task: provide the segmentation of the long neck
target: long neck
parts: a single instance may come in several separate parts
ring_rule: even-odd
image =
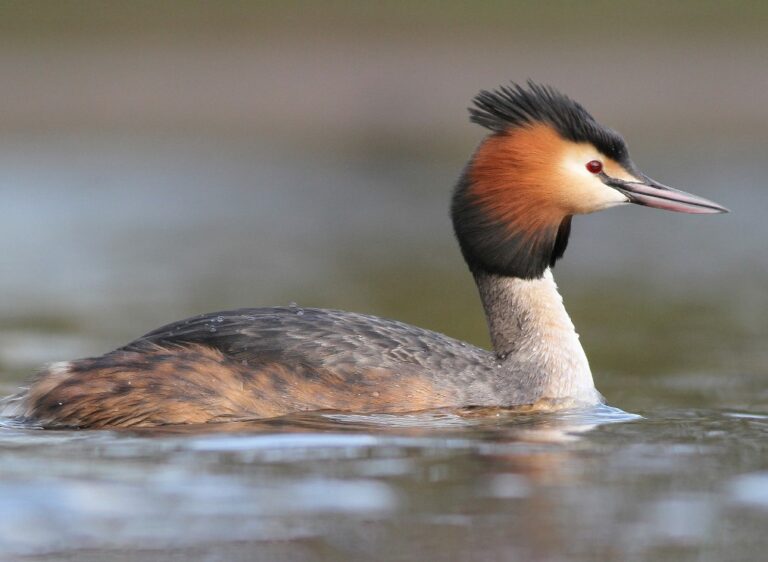
[[[508,377],[509,388],[517,399],[536,401],[542,400],[560,402],[567,401],[595,403],[601,398],[595,389],[589,365],[572,322],[565,309],[550,270],[539,279],[523,279],[479,272],[475,276],[488,321],[493,348],[503,367],[503,376]]]

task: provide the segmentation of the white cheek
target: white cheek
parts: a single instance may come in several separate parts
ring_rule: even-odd
[[[629,202],[628,197],[617,190],[605,185],[599,178],[594,178],[598,181],[594,191],[594,203],[596,206],[592,209],[595,211],[604,209]]]
[[[580,155],[579,159],[567,158],[562,163],[562,169],[565,181],[566,196],[572,205],[575,212],[582,213],[589,213],[601,210],[628,202],[628,198],[619,191],[604,184],[597,175],[590,172],[586,169],[586,163],[591,160],[600,160],[598,156]]]

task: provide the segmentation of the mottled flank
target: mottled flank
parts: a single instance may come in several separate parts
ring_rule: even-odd
[[[389,411],[396,407],[417,410],[443,405],[440,394],[428,380],[411,375],[405,380],[401,373],[374,369],[351,372],[334,372],[314,369],[301,364],[285,365],[270,363],[251,368],[227,358],[219,351],[205,345],[194,344],[138,351],[117,351],[98,358],[74,361],[70,373],[62,377],[50,371],[44,372],[29,389],[26,404],[30,417],[47,427],[131,427],[232,421],[276,416],[303,410],[345,410],[358,412]]]
[[[12,408],[15,415],[47,427],[131,427],[232,421],[276,416],[304,410],[336,410],[360,412],[413,411],[461,404],[465,398],[455,381],[439,380],[439,370],[447,366],[446,361],[466,369],[494,360],[491,354],[437,334],[398,323],[367,316],[314,309],[274,308],[244,310],[197,317],[154,331],[127,346],[104,355],[55,365],[41,372]],[[438,341],[455,354],[434,355],[430,348]],[[468,371],[462,383],[471,387]]]

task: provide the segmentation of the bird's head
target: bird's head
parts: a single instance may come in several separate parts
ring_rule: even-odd
[[[538,278],[562,256],[567,244],[572,215],[594,212],[625,203],[631,203],[679,212],[704,214],[728,212],[725,208],[711,201],[663,185],[642,174],[631,160],[624,139],[616,132],[598,123],[581,105],[550,87],[538,85],[529,81],[526,87],[512,85],[478,94],[470,111],[472,121],[490,129],[491,133],[482,141],[464,171],[454,194],[452,209],[454,227],[465,258],[473,270],[523,278]]]

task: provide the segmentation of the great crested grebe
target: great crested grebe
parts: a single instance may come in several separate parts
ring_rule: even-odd
[[[329,310],[291,307],[241,309],[197,316],[162,327],[102,356],[52,364],[38,374],[27,388],[5,400],[4,413],[47,427],[105,428],[219,422],[269,417],[305,410],[334,410],[364,412],[401,412],[450,407],[495,406],[547,410],[600,403],[588,362],[549,270],[566,250],[572,217],[627,203],[687,213],[720,213],[728,210],[713,202],[662,185],[642,174],[630,159],[625,142],[618,133],[597,123],[581,105],[555,90],[529,81],[526,87],[512,85],[476,95],[470,119],[490,130],[467,164],[454,190],[451,211],[456,237],[478,287],[491,334],[492,352],[407,324],[366,315]]]

